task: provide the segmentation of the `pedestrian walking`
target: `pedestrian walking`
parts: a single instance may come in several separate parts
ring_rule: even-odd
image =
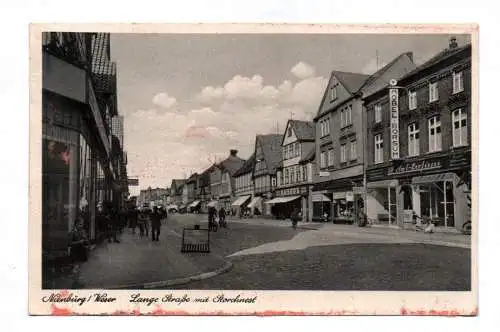
[[[131,230],[133,235],[135,235],[136,229],[138,225],[138,213],[139,215],[137,208],[133,207],[130,211],[129,221]]]
[[[297,227],[298,222],[301,217],[301,213],[296,207],[292,212],[290,216],[290,218],[292,222],[292,226],[295,230]]]
[[[151,218],[152,234],[152,241],[159,241],[160,230],[161,226],[161,221],[162,217],[160,212],[155,205],[151,214]]]
[[[148,237],[149,233],[149,216],[146,210],[141,210],[138,217],[138,222],[139,226],[140,234],[141,237],[145,236]]]
[[[209,231],[213,231],[216,232],[217,230],[216,215],[217,212],[215,208],[213,207],[209,207],[208,214],[208,223]]]
[[[222,206],[219,211],[219,224],[221,228],[227,228],[226,217],[226,212],[224,208]]]
[[[108,203],[107,206],[106,210],[105,217],[107,223],[108,235],[108,243],[119,243],[121,242],[117,239],[118,223],[119,223],[117,211],[112,207],[111,203]]]

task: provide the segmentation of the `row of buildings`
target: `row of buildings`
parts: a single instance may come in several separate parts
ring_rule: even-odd
[[[237,214],[247,211],[252,214],[286,219],[295,208],[301,210],[304,221],[327,220],[337,222],[354,222],[361,208],[371,222],[396,227],[404,227],[412,224],[416,218],[434,218],[439,226],[458,230],[470,218],[471,164],[471,45],[459,46],[453,37],[446,48],[420,66],[415,65],[412,52],[402,54],[372,75],[337,71],[332,71],[327,87],[319,104],[317,115],[311,122],[290,119],[283,134],[256,135],[253,154],[245,160],[237,156],[237,150],[231,150],[227,159],[185,180],[173,179],[167,201],[195,210],[205,211],[208,206],[218,206]]]
[[[78,219],[83,221],[83,227],[91,241],[96,241],[105,231],[99,221],[99,214],[107,203],[118,209],[124,207],[128,194],[127,155],[123,148],[123,117],[119,115],[117,100],[117,76],[116,65],[110,58],[110,34],[103,33],[44,32],[42,36],[42,169],[42,244],[44,261],[63,257],[67,254],[72,232]]]

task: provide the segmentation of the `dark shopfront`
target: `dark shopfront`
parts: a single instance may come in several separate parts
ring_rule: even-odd
[[[351,224],[356,223],[356,217],[363,204],[363,195],[355,192],[354,189],[362,186],[363,181],[362,177],[356,177],[339,179],[315,184],[313,191],[313,221],[331,221],[334,223],[340,223]]]
[[[470,149],[462,148],[451,153],[428,156],[422,156],[401,161],[397,161],[377,167],[373,167],[367,170],[367,217],[377,223],[393,224],[402,227],[412,227],[413,223],[428,219],[434,220],[437,226],[460,231],[464,223],[470,220],[470,194],[471,154]]]
[[[64,257],[67,253],[71,238],[70,234],[78,217],[83,219],[83,228],[91,240],[95,240],[98,230],[96,223],[99,198],[110,198],[108,186],[101,186],[98,182],[98,173],[105,174],[105,162],[102,157],[101,150],[92,134],[92,130],[83,114],[88,113],[88,106],[52,93],[44,92],[42,101],[43,109],[42,144],[42,237],[43,253],[48,258]]]

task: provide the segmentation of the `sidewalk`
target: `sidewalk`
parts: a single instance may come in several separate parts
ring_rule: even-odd
[[[222,272],[230,268],[224,259],[212,253],[180,253],[181,241],[180,235],[163,226],[159,242],[153,242],[150,237],[140,238],[137,234],[133,236],[127,228],[119,238],[121,243],[106,243],[91,253],[88,261],[80,265],[77,280],[80,288],[100,288],[107,289],[146,288],[184,283],[193,280],[212,276],[218,272]]]
[[[471,236],[465,235],[458,233],[451,233],[439,232],[430,234],[406,229],[382,227],[359,227],[355,225],[350,225],[327,223],[319,223],[313,222],[309,223],[299,222],[298,228],[316,230],[328,237],[328,244],[348,243],[380,242],[403,243],[418,243],[439,245],[471,249]],[[242,223],[256,225],[264,225],[280,227],[291,227],[291,222],[288,220],[281,220],[257,218],[241,219],[235,218],[228,221],[232,223]]]

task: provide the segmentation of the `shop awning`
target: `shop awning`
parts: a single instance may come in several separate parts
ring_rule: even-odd
[[[398,182],[397,180],[385,180],[381,181],[369,182],[367,184],[367,188],[370,189],[382,188],[395,187],[397,186]]]
[[[427,175],[423,176],[413,177],[412,180],[412,184],[419,184],[432,183],[444,181],[453,181],[457,178],[455,173],[441,173],[439,174]]]
[[[216,200],[212,200],[214,201],[210,201],[207,205],[207,207],[216,207],[218,205],[218,201]]]
[[[297,199],[301,197],[302,196],[288,196],[286,197],[279,197],[269,200],[271,201],[264,202],[267,204],[275,204],[286,203]]]
[[[313,192],[312,197],[312,202],[331,202],[331,199],[326,196],[327,195],[321,194],[314,194]]]
[[[252,196],[248,195],[245,195],[247,196],[242,196],[238,198],[233,202],[231,206],[238,207],[242,205]]]
[[[250,203],[248,204],[248,208],[252,208],[256,206],[262,199],[261,197],[254,197]]]
[[[201,202],[200,200],[195,200],[197,201],[193,201],[189,206],[189,207],[193,208],[199,205]]]

